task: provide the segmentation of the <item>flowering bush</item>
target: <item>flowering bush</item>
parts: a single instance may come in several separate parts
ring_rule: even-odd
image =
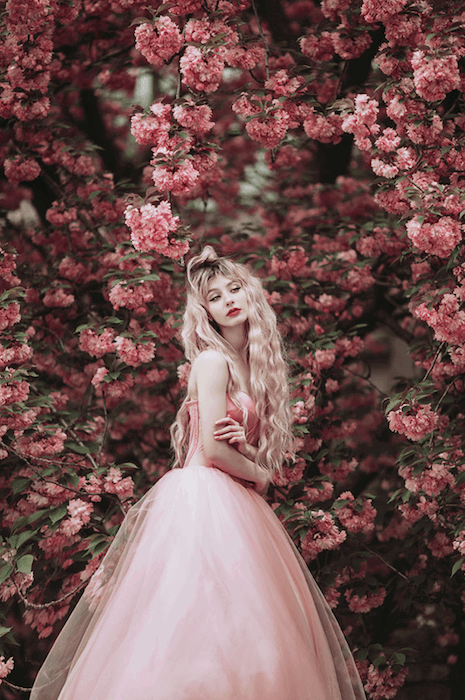
[[[266,3],[177,0],[166,4],[116,0],[70,4],[9,0],[2,15],[5,41],[1,51],[0,114],[5,123],[1,142],[0,363],[1,542],[0,547],[0,682],[8,700],[19,697],[10,684],[30,682],[58,628],[96,570],[86,594],[95,602],[104,573],[99,564],[128,507],[170,467],[169,427],[186,386],[188,366],[182,364],[179,328],[184,296],[184,255],[208,242],[250,264],[262,278],[289,349],[296,458],[270,488],[269,501],[295,541],[348,634],[369,699],[392,698],[408,679],[407,668],[420,661],[413,651],[399,649],[401,631],[419,637],[434,629],[434,641],[423,648],[427,662],[446,665],[452,684],[463,687],[461,664],[454,664],[456,638],[463,633],[465,549],[463,453],[465,345],[465,273],[463,215],[465,209],[464,14],[461,4],[406,0],[290,0],[267,9]],[[399,340],[412,367],[382,392],[370,371]],[[16,636],[27,650],[25,667],[17,653]],[[148,97],[140,88],[150,82]]]

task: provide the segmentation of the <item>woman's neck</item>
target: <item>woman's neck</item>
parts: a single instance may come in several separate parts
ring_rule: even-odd
[[[245,326],[243,325],[236,328],[222,329],[222,334],[224,338],[235,351],[240,359],[244,362],[247,362],[247,338]]]

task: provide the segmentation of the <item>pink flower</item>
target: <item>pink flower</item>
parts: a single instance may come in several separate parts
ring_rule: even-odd
[[[413,309],[413,315],[418,318],[424,321],[434,330],[436,339],[440,341],[445,341],[453,345],[460,346],[465,344],[465,311],[460,309],[460,302],[458,296],[454,294],[447,293],[442,295],[440,303],[437,309],[433,308],[430,309],[426,303],[420,304]],[[454,354],[455,362],[460,365],[460,353],[458,350]]]
[[[371,167],[373,171],[377,176],[384,177],[390,179],[394,177],[398,174],[399,168],[392,164],[387,163],[381,159],[376,157],[371,160]]]
[[[150,106],[151,115],[137,114],[131,118],[131,133],[139,144],[144,145],[151,145],[158,148],[166,145],[168,138],[168,133],[172,124],[171,119],[171,106],[159,102],[155,102]]]
[[[437,428],[439,421],[439,415],[431,409],[431,404],[422,404],[411,403],[405,413],[401,408],[395,410],[391,410],[387,415],[390,429],[404,435],[409,439],[413,441],[417,441],[421,440],[427,435]]]
[[[61,287],[57,287],[57,288],[49,290],[44,294],[43,301],[44,305],[48,307],[57,307],[66,308],[70,306],[74,303],[75,299],[73,294],[67,292]]]
[[[191,366],[189,362],[185,362],[187,363],[182,364],[177,367],[177,374],[179,381],[180,386],[184,388],[187,387],[187,384],[191,369]]]
[[[24,181],[31,181],[35,179],[40,175],[41,169],[38,163],[33,158],[25,159],[20,156],[16,156],[11,159],[5,159],[4,164],[4,169],[5,175],[9,181],[15,184]]]
[[[279,70],[265,82],[265,88],[273,92],[276,97],[293,95],[301,86],[304,81],[303,77],[297,77],[291,78],[285,69]]]
[[[153,341],[149,341],[145,343],[135,343],[129,338],[117,336],[115,342],[119,357],[127,364],[133,367],[137,367],[144,363],[150,362],[155,357],[155,345]]]
[[[302,555],[307,562],[317,557],[319,552],[336,548],[346,539],[347,535],[345,531],[340,531],[334,522],[331,515],[321,510],[311,512],[313,517],[310,528],[301,543]]]
[[[200,173],[193,165],[191,159],[186,159],[173,167],[155,166],[152,175],[152,179],[156,188],[161,192],[170,191],[176,196],[181,194],[185,194],[193,189],[199,177]]]
[[[187,97],[183,103],[175,106],[173,109],[173,116],[180,125],[188,129],[197,136],[201,136],[209,131],[213,128],[214,124],[211,120],[212,114],[211,108],[207,105],[197,105],[191,97]]]
[[[377,0],[363,0],[361,11],[361,14],[367,22],[371,23],[378,22],[384,22],[402,11],[408,0],[385,0],[381,3]]]
[[[85,266],[81,263],[76,261],[72,258],[70,256],[66,256],[60,263],[59,268],[59,272],[61,276],[67,279],[79,282],[83,282],[86,278],[88,274]]]
[[[413,168],[417,159],[416,158],[415,153],[413,149],[409,147],[403,147],[397,149],[395,160],[398,167],[402,170],[409,170]]]
[[[109,370],[106,368],[102,367],[98,369],[97,369],[91,381],[92,385],[96,388],[102,383],[103,383],[105,377],[109,374]]]
[[[136,249],[145,252],[149,252],[153,250],[159,253],[165,253],[170,244],[169,235],[177,229],[179,217],[173,217],[170,202],[163,201],[157,206],[150,203],[143,205],[140,209],[128,207],[125,212],[125,218],[127,226],[131,229],[131,241]]]
[[[177,25],[167,16],[162,16],[153,23],[144,23],[138,26],[135,31],[136,43],[136,49],[140,51],[147,61],[158,68],[162,67],[164,63],[169,61],[173,56],[179,52],[183,44],[183,38]]]
[[[462,226],[457,220],[450,217],[442,217],[435,223],[423,223],[419,217],[415,217],[407,222],[406,226],[408,237],[417,248],[421,251],[435,255],[441,258],[448,258],[453,250],[462,239]]]
[[[26,400],[30,392],[29,384],[25,381],[16,381],[11,379],[0,385],[0,406],[4,406],[9,404],[21,402]]]
[[[188,46],[180,60],[180,67],[182,75],[182,81],[185,85],[194,90],[207,93],[214,92],[218,89],[222,76],[222,72],[224,68],[224,49],[221,47],[202,51],[198,48],[193,46]]]
[[[350,610],[356,613],[368,613],[373,609],[382,605],[386,596],[386,590],[383,586],[375,593],[368,593],[361,596],[353,593],[353,589],[347,589],[345,592],[345,596]]]
[[[112,305],[116,310],[122,307],[137,310],[147,310],[146,303],[152,301],[153,297],[153,292],[149,284],[145,282],[136,285],[124,284],[119,282],[112,287],[109,293],[109,298]]]
[[[108,353],[113,352],[114,348],[114,331],[110,328],[106,328],[102,333],[98,334],[94,331],[90,329],[86,329],[80,333],[79,344],[80,349],[95,357],[101,358]]]
[[[174,0],[173,4],[170,6],[169,11],[173,14],[183,16],[194,13],[196,11],[202,6],[203,0]]]
[[[66,433],[58,427],[52,435],[38,430],[31,436],[23,436],[18,439],[16,443],[17,450],[23,455],[36,458],[58,454],[64,450],[64,443],[67,437]]]
[[[428,547],[436,558],[443,558],[454,552],[454,548],[451,540],[445,532],[439,531],[434,536],[430,542],[428,542]]]
[[[367,534],[374,530],[374,520],[376,516],[376,511],[372,504],[371,499],[365,499],[362,503],[358,502],[354,505],[355,499],[351,492],[344,492],[340,494],[339,499],[349,501],[336,512],[337,516],[342,525],[350,532],[360,532]]]
[[[263,46],[258,44],[253,45],[249,45],[245,48],[238,46],[234,46],[226,50],[225,55],[226,63],[230,66],[240,68],[244,70],[251,70],[264,59],[265,54],[265,50]]]
[[[433,102],[438,101],[442,101],[448,93],[460,87],[460,74],[458,64],[457,56],[452,53],[441,57],[434,57],[428,56],[423,50],[418,50],[413,53],[412,63],[415,88],[418,94],[425,100]]]
[[[0,370],[6,369],[4,367],[15,365],[22,364],[31,358],[33,354],[33,348],[26,344],[13,342],[8,348],[0,344]]]
[[[134,483],[131,477],[127,477],[123,479],[120,470],[114,467],[111,467],[104,479],[104,491],[118,495],[121,500],[125,500],[132,497],[134,493]]]
[[[14,666],[14,661],[12,656],[6,662],[4,656],[0,656],[0,684],[2,683],[1,679],[6,678],[7,675],[13,670]]]
[[[372,147],[371,137],[376,135],[379,131],[379,126],[377,122],[378,114],[379,110],[377,101],[370,99],[368,95],[364,94],[359,94],[355,99],[355,110],[353,114],[347,115],[343,120],[341,129],[345,132],[354,134],[356,146],[361,150],[368,150]]]
[[[395,675],[390,667],[384,668],[370,664],[368,670],[367,677],[364,688],[369,695],[370,700],[392,700],[398,694],[398,690],[404,683],[408,672],[408,668],[404,668]]]
[[[331,34],[332,41],[335,52],[344,60],[351,60],[360,57],[366,50],[371,45],[372,41],[370,34],[367,32],[360,33],[350,36],[344,31],[340,32],[336,31]]]
[[[258,141],[264,148],[276,148],[285,135],[288,129],[288,124],[289,118],[287,113],[281,109],[276,109],[271,111],[265,116],[256,117],[247,122],[246,127],[247,132],[252,139]]]
[[[455,538],[453,542],[453,548],[458,551],[461,556],[465,556],[465,530],[462,530]]]
[[[415,506],[411,506],[409,503],[401,504],[397,506],[403,517],[407,522],[412,524],[420,520],[425,514],[431,521],[436,522],[437,518],[437,512],[439,507],[438,503],[435,499],[431,500],[426,499],[425,496],[420,496]],[[404,476],[403,471],[402,474]]]
[[[390,128],[386,128],[379,137],[375,140],[375,146],[380,150],[387,153],[388,152],[396,151],[401,141],[401,138],[394,129]]]
[[[300,39],[300,45],[303,54],[315,61],[330,61],[334,54],[334,50],[331,32],[323,31],[319,37],[311,33]]]
[[[74,518],[76,517],[80,519],[83,524],[89,523],[91,514],[93,511],[93,506],[91,503],[83,501],[82,499],[74,499],[69,502],[67,508],[69,515]]]
[[[12,326],[17,323],[21,320],[20,305],[16,302],[12,302],[4,307],[0,307],[0,332]]]
[[[304,131],[308,137],[319,141],[322,143],[332,143],[336,144],[340,142],[343,133],[342,126],[342,120],[340,116],[336,114],[331,114],[326,116],[316,113],[312,107],[310,112],[303,122]]]
[[[302,499],[311,504],[327,501],[332,496],[334,489],[334,484],[329,481],[326,480],[319,482],[318,487],[304,486],[305,495]]]
[[[411,467],[404,467],[399,470],[400,475],[405,479],[405,488],[412,492],[417,493],[423,491],[430,496],[435,496],[448,487],[454,488],[455,484],[455,478],[450,472],[450,465],[444,462],[434,463],[416,475]]]

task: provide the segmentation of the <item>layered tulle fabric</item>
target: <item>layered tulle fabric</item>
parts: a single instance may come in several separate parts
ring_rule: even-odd
[[[282,525],[262,497],[217,468],[191,462],[184,468],[170,471],[129,511],[116,539],[57,640],[38,675],[30,700],[219,700],[362,700],[364,693],[349,650],[337,622]],[[195,402],[191,402],[191,421],[198,422]]]

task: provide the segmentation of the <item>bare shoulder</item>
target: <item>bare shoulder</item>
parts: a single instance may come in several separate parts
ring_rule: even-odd
[[[226,387],[229,376],[229,371],[227,361],[220,351],[212,349],[208,349],[203,351],[194,359],[189,380],[189,396],[194,399],[198,397],[198,390],[199,384],[206,386],[212,386],[212,384],[217,386]]]
[[[212,368],[219,370],[223,369],[227,371],[228,367],[227,362],[223,354],[217,350],[213,349],[208,349],[201,352],[195,359],[192,366],[198,369]]]

